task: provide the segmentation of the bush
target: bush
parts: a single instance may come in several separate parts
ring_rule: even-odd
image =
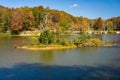
[[[102,41],[98,38],[97,38],[94,36],[87,35],[83,35],[79,37],[78,38],[78,39],[74,41],[74,44],[78,47],[87,46],[85,47],[94,46],[101,46],[102,45]]]
[[[54,39],[54,33],[51,32],[47,30],[48,31],[45,31],[40,34],[39,41],[41,44],[51,44]]]
[[[83,41],[87,39],[94,38],[94,36],[90,36],[90,35],[83,34],[83,35],[78,37],[77,41]]]
[[[57,44],[65,46],[74,46],[74,42],[69,40],[63,39],[58,39],[57,42]]]
[[[87,39],[83,42],[83,46],[101,46],[102,45],[102,41],[100,39],[96,38],[90,38],[92,39]]]
[[[60,44],[65,46],[69,46],[69,41],[68,41],[65,39],[63,40],[62,41]]]
[[[39,37],[37,36],[26,36],[28,37],[24,37],[23,44],[23,45],[32,46],[36,45],[40,45],[39,41]]]

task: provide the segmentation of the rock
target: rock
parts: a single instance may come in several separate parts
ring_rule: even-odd
[[[96,45],[92,42],[85,42],[87,43],[83,43],[82,46],[89,47],[95,46]]]

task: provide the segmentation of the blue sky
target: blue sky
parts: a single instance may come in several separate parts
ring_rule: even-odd
[[[52,9],[56,9],[64,11],[71,14],[75,16],[82,16],[87,17],[93,19],[99,17],[103,17],[101,18],[106,19],[108,18],[120,16],[120,0],[0,0],[0,5],[10,7],[20,7],[27,6],[32,7],[41,5],[45,7],[50,7]]]

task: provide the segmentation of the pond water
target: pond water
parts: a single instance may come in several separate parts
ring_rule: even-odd
[[[26,38],[28,37],[0,37],[0,80],[120,80],[120,47],[119,45],[110,47],[89,47],[81,48],[57,50],[44,50],[46,51],[37,50],[31,51],[33,50],[16,49],[14,48],[14,44],[19,45],[23,45],[23,43],[27,40]],[[112,34],[106,34],[108,35],[103,35],[102,38],[105,41],[109,40],[117,43],[120,42],[120,35]]]

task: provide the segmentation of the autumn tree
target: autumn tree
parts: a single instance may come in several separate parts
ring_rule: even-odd
[[[114,26],[116,26],[116,30],[120,30],[120,16],[118,17],[116,17],[114,21],[112,22],[114,22]]]
[[[23,29],[26,30],[32,30],[30,29],[34,28],[34,22],[35,24],[34,19],[33,13],[28,7],[24,7],[26,8],[23,8],[22,12],[23,10]]]
[[[23,28],[23,19],[24,21],[23,16],[24,15],[22,11],[18,10],[19,11],[15,11],[12,16],[11,23],[11,30],[13,34],[18,34]]]
[[[3,9],[5,8],[0,8],[0,25],[1,29],[0,27],[1,30],[0,31],[4,32],[8,31],[10,26],[11,16],[9,9],[10,8],[7,8]]]
[[[82,17],[78,18],[80,17],[76,17],[75,20],[75,30],[80,31],[82,24]]]
[[[32,10],[34,18],[35,23],[35,27],[39,29],[41,28],[41,23],[42,25],[45,14],[45,11],[43,7],[41,6],[37,6],[32,9]]]
[[[85,33],[88,29],[88,22],[87,18],[83,18],[82,23],[81,21],[82,24],[81,31]]]
[[[4,27],[3,18],[3,8],[4,7],[0,6],[0,32],[3,32]]]
[[[108,30],[113,30],[113,22],[109,20],[105,22],[106,28]]]
[[[53,31],[53,30],[57,32],[68,31],[72,31],[76,30],[80,31],[85,32],[88,30],[92,29],[97,30],[101,30],[105,29],[110,30],[120,30],[120,17],[115,17],[105,20],[105,21],[100,18],[96,19],[91,19],[85,18],[81,16],[82,17],[75,17],[70,14],[67,13],[63,11],[55,10],[48,8],[50,7],[44,8],[43,6],[39,6],[33,7],[31,8],[26,6],[26,7],[15,8],[11,8],[0,6],[0,32],[7,32],[11,30],[12,33],[17,33],[17,35],[20,31],[29,30],[33,30],[40,29],[38,30],[43,31],[48,30]]]
[[[60,12],[60,18],[59,23],[59,27],[61,27],[61,30],[64,31],[70,29],[72,20],[69,14],[67,14],[64,12]]]
[[[59,30],[59,24],[60,16],[60,12],[56,10],[51,10],[50,19],[51,17],[51,26],[53,30]]]
[[[120,30],[120,15],[119,17],[115,17],[105,20],[107,21],[111,21],[113,25],[111,28],[114,30]]]
[[[102,18],[99,17],[96,21],[94,25],[94,29],[97,30],[103,30],[104,29],[103,22]]]
[[[53,23],[55,25],[59,22],[60,16],[59,12],[54,10],[54,12],[53,10],[51,14],[52,16],[51,18]]]

